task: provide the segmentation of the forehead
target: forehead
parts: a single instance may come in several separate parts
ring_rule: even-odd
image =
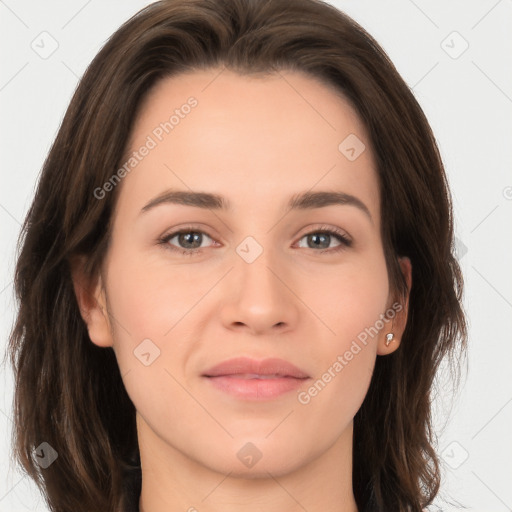
[[[152,88],[142,103],[134,123],[125,159],[151,141],[152,148],[123,181],[120,202],[141,206],[168,187],[213,192],[230,198],[235,207],[280,204],[297,192],[313,189],[337,190],[363,197],[374,218],[378,218],[378,186],[374,161],[365,127],[354,109],[341,93],[317,79],[297,71],[284,71],[264,76],[240,75],[224,68],[188,72],[162,79]],[[359,154],[356,159],[345,150],[354,148]]]

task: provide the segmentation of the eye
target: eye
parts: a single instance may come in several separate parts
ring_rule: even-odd
[[[311,231],[303,236],[301,239],[307,238],[307,248],[317,249],[320,248],[325,250],[317,251],[321,253],[328,252],[337,252],[352,246],[352,240],[342,231],[334,228],[330,228],[326,226],[323,226],[315,231]],[[333,248],[328,248],[333,238],[339,241],[339,245]]]
[[[196,230],[192,228],[184,228],[180,230],[170,233],[159,239],[159,243],[163,245],[168,249],[179,252],[185,255],[192,255],[201,252],[202,244],[204,237],[211,239],[207,234],[199,230]],[[177,247],[170,242],[176,237],[176,243],[183,245]]]

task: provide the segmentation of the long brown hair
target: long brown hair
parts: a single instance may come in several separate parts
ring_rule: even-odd
[[[390,282],[399,299],[408,291],[396,257],[408,255],[413,265],[407,324],[399,350],[386,357],[378,357],[368,393],[354,420],[353,487],[359,511],[419,511],[434,500],[440,485],[440,467],[434,444],[431,411],[431,391],[438,366],[445,356],[464,355],[467,335],[462,303],[463,278],[454,253],[452,205],[448,185],[436,141],[421,107],[379,44],[353,20],[330,5],[317,0],[163,0],[141,10],[116,31],[93,60],[78,85],[44,165],[33,200],[19,237],[15,287],[19,308],[9,342],[9,352],[15,373],[14,432],[15,458],[39,485],[53,512],[119,511],[126,499],[126,471],[137,466],[138,449],[134,407],[125,390],[113,350],[94,346],[82,320],[71,280],[70,263],[75,255],[85,255],[89,277],[96,275],[108,248],[112,215],[120,186],[99,200],[93,192],[119,170],[137,111],[151,87],[160,79],[190,70],[224,67],[242,74],[276,73],[282,70],[298,70],[322,81],[348,98],[367,128],[378,171],[381,200],[382,236]],[[58,454],[58,460],[43,470],[34,459],[34,449],[46,441]]]

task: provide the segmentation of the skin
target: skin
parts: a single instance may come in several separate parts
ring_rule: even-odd
[[[114,215],[112,242],[100,274],[93,282],[85,282],[77,264],[73,275],[78,301],[93,344],[114,348],[126,389],[136,408],[143,479],[140,507],[145,512],[190,511],[357,511],[352,490],[352,453],[353,419],[367,392],[376,359],[398,349],[406,321],[408,297],[401,301],[402,311],[372,338],[308,404],[299,403],[296,390],[271,400],[255,402],[241,400],[215,389],[200,375],[215,364],[235,356],[282,357],[312,376],[300,389],[307,390],[346,351],[361,332],[374,325],[396,300],[391,292],[380,233],[379,192],[376,170],[366,129],[349,103],[331,88],[299,72],[282,72],[264,77],[244,77],[224,69],[190,72],[160,81],[146,98],[133,127],[128,153],[139,148],[158,125],[193,95],[199,103],[123,180]],[[223,194],[232,204],[232,210],[224,211],[167,203],[140,214],[142,207],[169,188]],[[352,205],[335,205],[309,210],[286,211],[285,205],[293,194],[310,190],[341,191],[356,196],[367,206],[372,218]],[[200,253],[190,256],[164,248],[158,238],[189,225],[203,234]],[[341,244],[333,235],[319,249],[308,243],[308,233],[318,233],[322,227],[338,228],[354,242],[336,253]],[[366,144],[366,150],[352,162],[337,147],[351,133]],[[161,354],[147,367],[133,353],[145,338],[152,341]],[[250,264],[235,249],[250,235],[264,251]],[[262,459],[247,468],[236,455],[248,441],[257,446]],[[411,265],[407,258],[399,260],[410,289]],[[175,237],[166,244],[186,250],[186,242]],[[394,332],[395,340],[386,348],[385,333]]]

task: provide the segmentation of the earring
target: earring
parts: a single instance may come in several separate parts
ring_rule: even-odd
[[[390,333],[386,334],[386,339],[385,344],[387,348],[394,339],[394,335],[393,333]]]

